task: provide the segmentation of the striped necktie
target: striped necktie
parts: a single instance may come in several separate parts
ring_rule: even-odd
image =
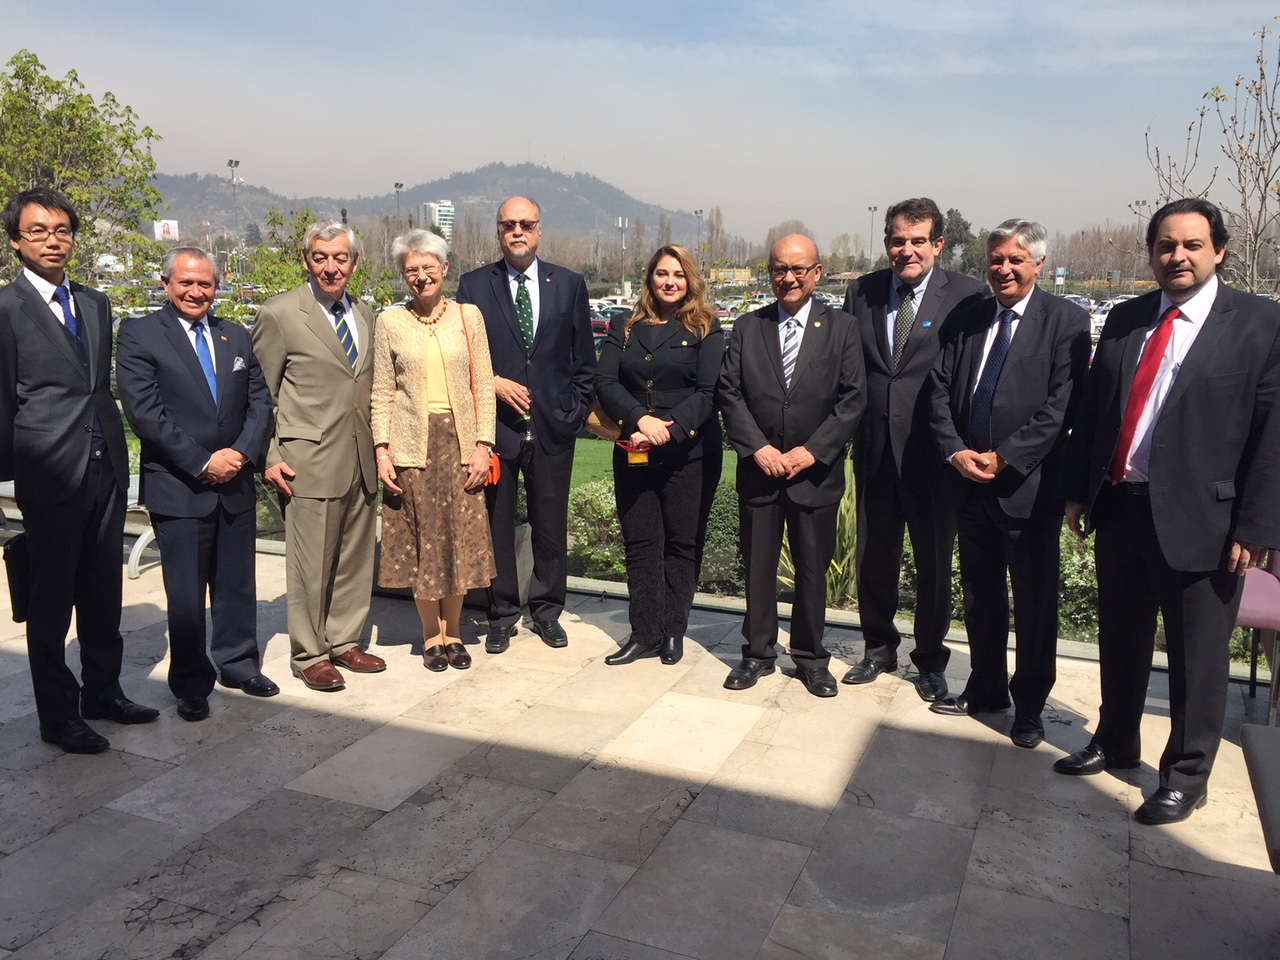
[[[794,318],[788,317],[784,324],[784,334],[782,346],[782,361],[784,377],[788,389],[790,388],[792,379],[794,373],[799,346],[799,337],[797,331],[798,324]]]
[[[345,311],[342,302],[335,302],[330,309],[334,317],[334,328],[353,371],[355,369],[358,357],[358,352],[352,335],[345,320]]]

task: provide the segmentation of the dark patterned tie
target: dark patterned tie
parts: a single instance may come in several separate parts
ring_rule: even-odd
[[[330,309],[334,317],[334,323],[335,331],[345,352],[353,371],[357,365],[358,352],[352,335],[345,320],[345,312],[342,302],[336,302]]]
[[[525,284],[529,278],[522,273],[517,275],[518,288],[515,302],[516,312],[526,349],[526,354],[531,351],[534,336],[533,319],[531,296]]]
[[[900,366],[903,351],[914,325],[915,317],[913,302],[915,292],[913,288],[903,285],[900,289],[901,302],[896,317],[894,332],[893,356],[895,370]]]
[[[971,448],[978,452],[985,452],[992,449],[992,409],[994,394],[1010,347],[1012,335],[1012,325],[1015,315],[1011,309],[1004,309],[999,316],[1000,327],[989,353],[976,390],[972,399],[969,428]]]

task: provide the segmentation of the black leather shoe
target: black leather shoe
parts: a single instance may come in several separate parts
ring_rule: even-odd
[[[821,667],[814,669],[797,668],[797,676],[812,695],[824,698],[835,697],[839,691],[834,677],[826,667]]]
[[[568,645],[568,637],[558,621],[550,620],[539,621],[534,619],[531,623],[531,630],[542,638],[544,643],[553,648],[562,648]]]
[[[667,636],[662,638],[660,660],[664,665],[673,665],[679,662],[683,656],[683,635],[677,636]]]
[[[1011,729],[1010,738],[1014,745],[1032,750],[1044,741],[1044,729],[1042,721],[1039,716],[1016,716]]]
[[[103,752],[109,748],[109,741],[91,728],[79,717],[58,722],[40,725],[40,734],[42,741],[59,746],[64,752],[79,754],[93,754]]]
[[[1094,775],[1102,772],[1106,769],[1133,769],[1140,766],[1140,761],[1135,759],[1116,759],[1108,758],[1102,748],[1092,742],[1084,748],[1055,762],[1054,769],[1060,774],[1079,776]]]
[[[1138,808],[1134,815],[1134,819],[1141,823],[1152,825],[1160,825],[1179,822],[1188,818],[1192,812],[1204,806],[1207,801],[1207,793],[1191,794],[1165,787],[1160,787]]]
[[[774,661],[744,657],[741,663],[733,669],[722,685],[727,689],[734,690],[744,690],[754,686],[760,677],[773,673],[776,668]]]
[[[608,665],[622,665],[629,664],[638,659],[658,656],[662,647],[658,644],[645,644],[629,638],[625,645],[615,653],[605,658],[604,662]]]
[[[207,697],[193,697],[179,698],[177,702],[177,713],[180,718],[189,722],[200,721],[207,718],[210,712]]]
[[[239,689],[248,695],[265,698],[277,695],[280,691],[280,687],[264,675],[260,673],[239,683],[232,683],[227,685]]]
[[[500,625],[490,625],[485,642],[485,651],[490,654],[501,654],[509,648],[510,638],[515,636],[518,630],[517,626],[513,624],[507,628]]]
[[[916,682],[917,694],[925,701],[931,703],[945,698],[948,694],[948,688],[944,674],[940,672],[927,672],[919,675]]]
[[[159,710],[139,704],[122,696],[110,700],[97,702],[82,700],[81,707],[82,717],[86,719],[108,719],[121,724],[140,724],[155,721],[159,715]]]
[[[873,682],[880,674],[896,671],[897,667],[897,662],[887,663],[864,658],[848,670],[842,680],[843,683],[856,685]]]
[[[948,697],[932,702],[929,707],[930,711],[941,715],[954,716],[971,716],[978,713],[987,712],[1001,712],[1007,710],[1012,703],[1007,699],[1002,703],[983,704],[971,702],[962,694],[954,697]]]

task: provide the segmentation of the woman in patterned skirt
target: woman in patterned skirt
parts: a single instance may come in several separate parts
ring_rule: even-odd
[[[374,376],[371,415],[379,478],[384,486],[380,586],[411,589],[423,628],[423,664],[431,671],[470,667],[471,658],[460,640],[459,623],[466,590],[486,587],[496,574],[483,494],[495,432],[495,398],[484,321],[477,307],[444,300],[441,288],[449,267],[447,243],[436,234],[416,228],[393,240],[392,253],[413,295],[409,305],[387,309],[376,321],[374,340]]]

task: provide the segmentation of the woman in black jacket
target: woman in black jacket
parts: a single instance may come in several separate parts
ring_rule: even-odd
[[[688,250],[668,244],[651,256],[635,311],[627,321],[614,320],[598,361],[595,387],[605,413],[621,425],[623,439],[648,447],[647,463],[631,465],[624,449],[614,450],[615,494],[627,565],[631,635],[622,649],[604,661],[612,666],[648,656],[660,655],[663,663],[672,665],[682,659],[683,639],[694,594],[707,519],[722,465],[721,433],[714,407],[714,393],[724,351],[724,336],[713,310],[705,301],[705,284]]]

